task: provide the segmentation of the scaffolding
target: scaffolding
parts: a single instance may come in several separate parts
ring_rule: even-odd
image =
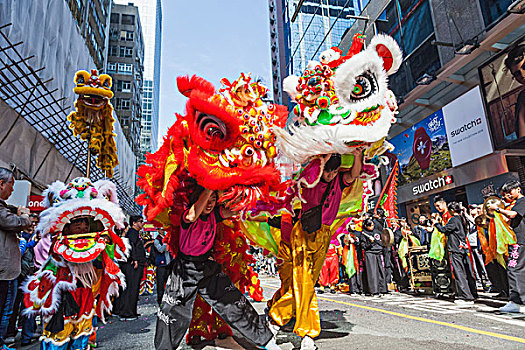
[[[85,174],[87,165],[87,143],[74,136],[68,127],[67,116],[72,107],[65,101],[66,97],[57,97],[55,92],[59,89],[49,90],[46,86],[53,78],[43,81],[38,74],[46,67],[34,68],[28,63],[34,56],[23,57],[19,49],[24,41],[12,43],[4,32],[11,24],[0,26],[0,67],[0,98],[18,113],[16,120],[10,125],[6,125],[7,133],[0,141],[0,148],[6,140],[20,118],[24,119],[52,144],[71,164],[70,172],[61,180],[65,181],[71,174],[74,168]],[[132,189],[125,186],[117,168],[111,180],[116,184],[120,205],[124,211],[131,215],[141,214],[140,208],[134,201],[134,194]],[[94,181],[105,178],[101,170],[95,166],[96,159],[91,158],[91,171],[90,178]],[[52,149],[49,149],[32,176],[35,177],[45,163]]]

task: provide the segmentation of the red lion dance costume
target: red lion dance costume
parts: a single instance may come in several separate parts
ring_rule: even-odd
[[[147,218],[165,227],[168,233],[166,239],[173,253],[177,254],[181,215],[188,203],[188,196],[193,190],[195,183],[211,190],[219,191],[219,202],[234,211],[243,211],[254,207],[258,199],[276,204],[277,200],[272,194],[283,191],[279,172],[276,168],[273,160],[277,154],[273,126],[284,127],[287,116],[286,107],[263,103],[261,99],[268,90],[256,82],[251,82],[249,75],[241,74],[240,78],[232,82],[222,79],[223,87],[218,94],[213,85],[200,77],[178,77],[177,82],[179,91],[188,98],[185,115],[177,115],[177,120],[169,130],[163,144],[156,153],[147,155],[147,164],[138,169],[138,184],[146,192],[136,199],[139,204],[144,205]],[[229,220],[218,225],[213,256],[233,282],[242,292],[248,291],[254,300],[262,301],[262,290],[257,274],[247,265],[254,260],[247,252],[248,246],[236,220]],[[197,337],[212,339],[220,335],[231,335],[231,329],[211,308],[202,298],[198,297],[194,305],[193,318],[187,340]]]

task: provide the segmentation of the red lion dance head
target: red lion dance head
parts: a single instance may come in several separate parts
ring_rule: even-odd
[[[176,115],[177,120],[169,130],[160,149],[155,153],[147,155],[147,163],[138,169],[139,179],[137,183],[145,192],[136,199],[139,204],[144,205],[147,218],[167,226],[178,225],[181,211],[176,209],[182,205],[187,195],[180,195],[188,185],[187,179],[191,178],[204,188],[219,191],[219,201],[233,210],[239,211],[252,208],[258,199],[272,201],[271,192],[282,189],[280,174],[273,161],[276,155],[274,126],[284,127],[288,113],[285,107],[262,102],[261,98],[268,91],[257,82],[251,82],[249,75],[241,74],[240,78],[231,83],[226,79],[221,80],[224,85],[219,94],[211,83],[197,76],[176,78],[179,91],[188,98],[185,115]]]

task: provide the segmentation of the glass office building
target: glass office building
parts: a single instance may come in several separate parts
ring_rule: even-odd
[[[300,75],[306,68],[309,61],[314,60],[319,60],[320,53],[334,46],[338,46],[345,31],[353,25],[355,19],[346,17],[350,15],[359,15],[363,7],[369,1],[351,0],[311,0],[303,2],[293,22],[291,20],[296,12],[300,0],[288,0],[286,6],[286,15],[289,20],[290,40],[290,52],[291,56],[286,63],[288,74]]]

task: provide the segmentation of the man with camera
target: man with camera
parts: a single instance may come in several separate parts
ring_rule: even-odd
[[[29,217],[29,209],[22,207],[18,207],[8,206],[5,201],[10,197],[13,191],[14,181],[14,177],[13,172],[8,169],[0,167],[0,315],[3,315],[9,288],[9,282],[15,279],[20,275],[21,269],[21,252],[19,246],[19,241],[18,234],[23,230],[30,227],[32,223]],[[4,344],[3,336],[0,336],[0,349],[8,349]]]
[[[428,246],[430,245],[433,228],[431,221],[424,215],[420,215],[419,218],[419,224],[415,226],[413,233],[415,234],[416,238],[418,238],[419,239],[422,246]]]

